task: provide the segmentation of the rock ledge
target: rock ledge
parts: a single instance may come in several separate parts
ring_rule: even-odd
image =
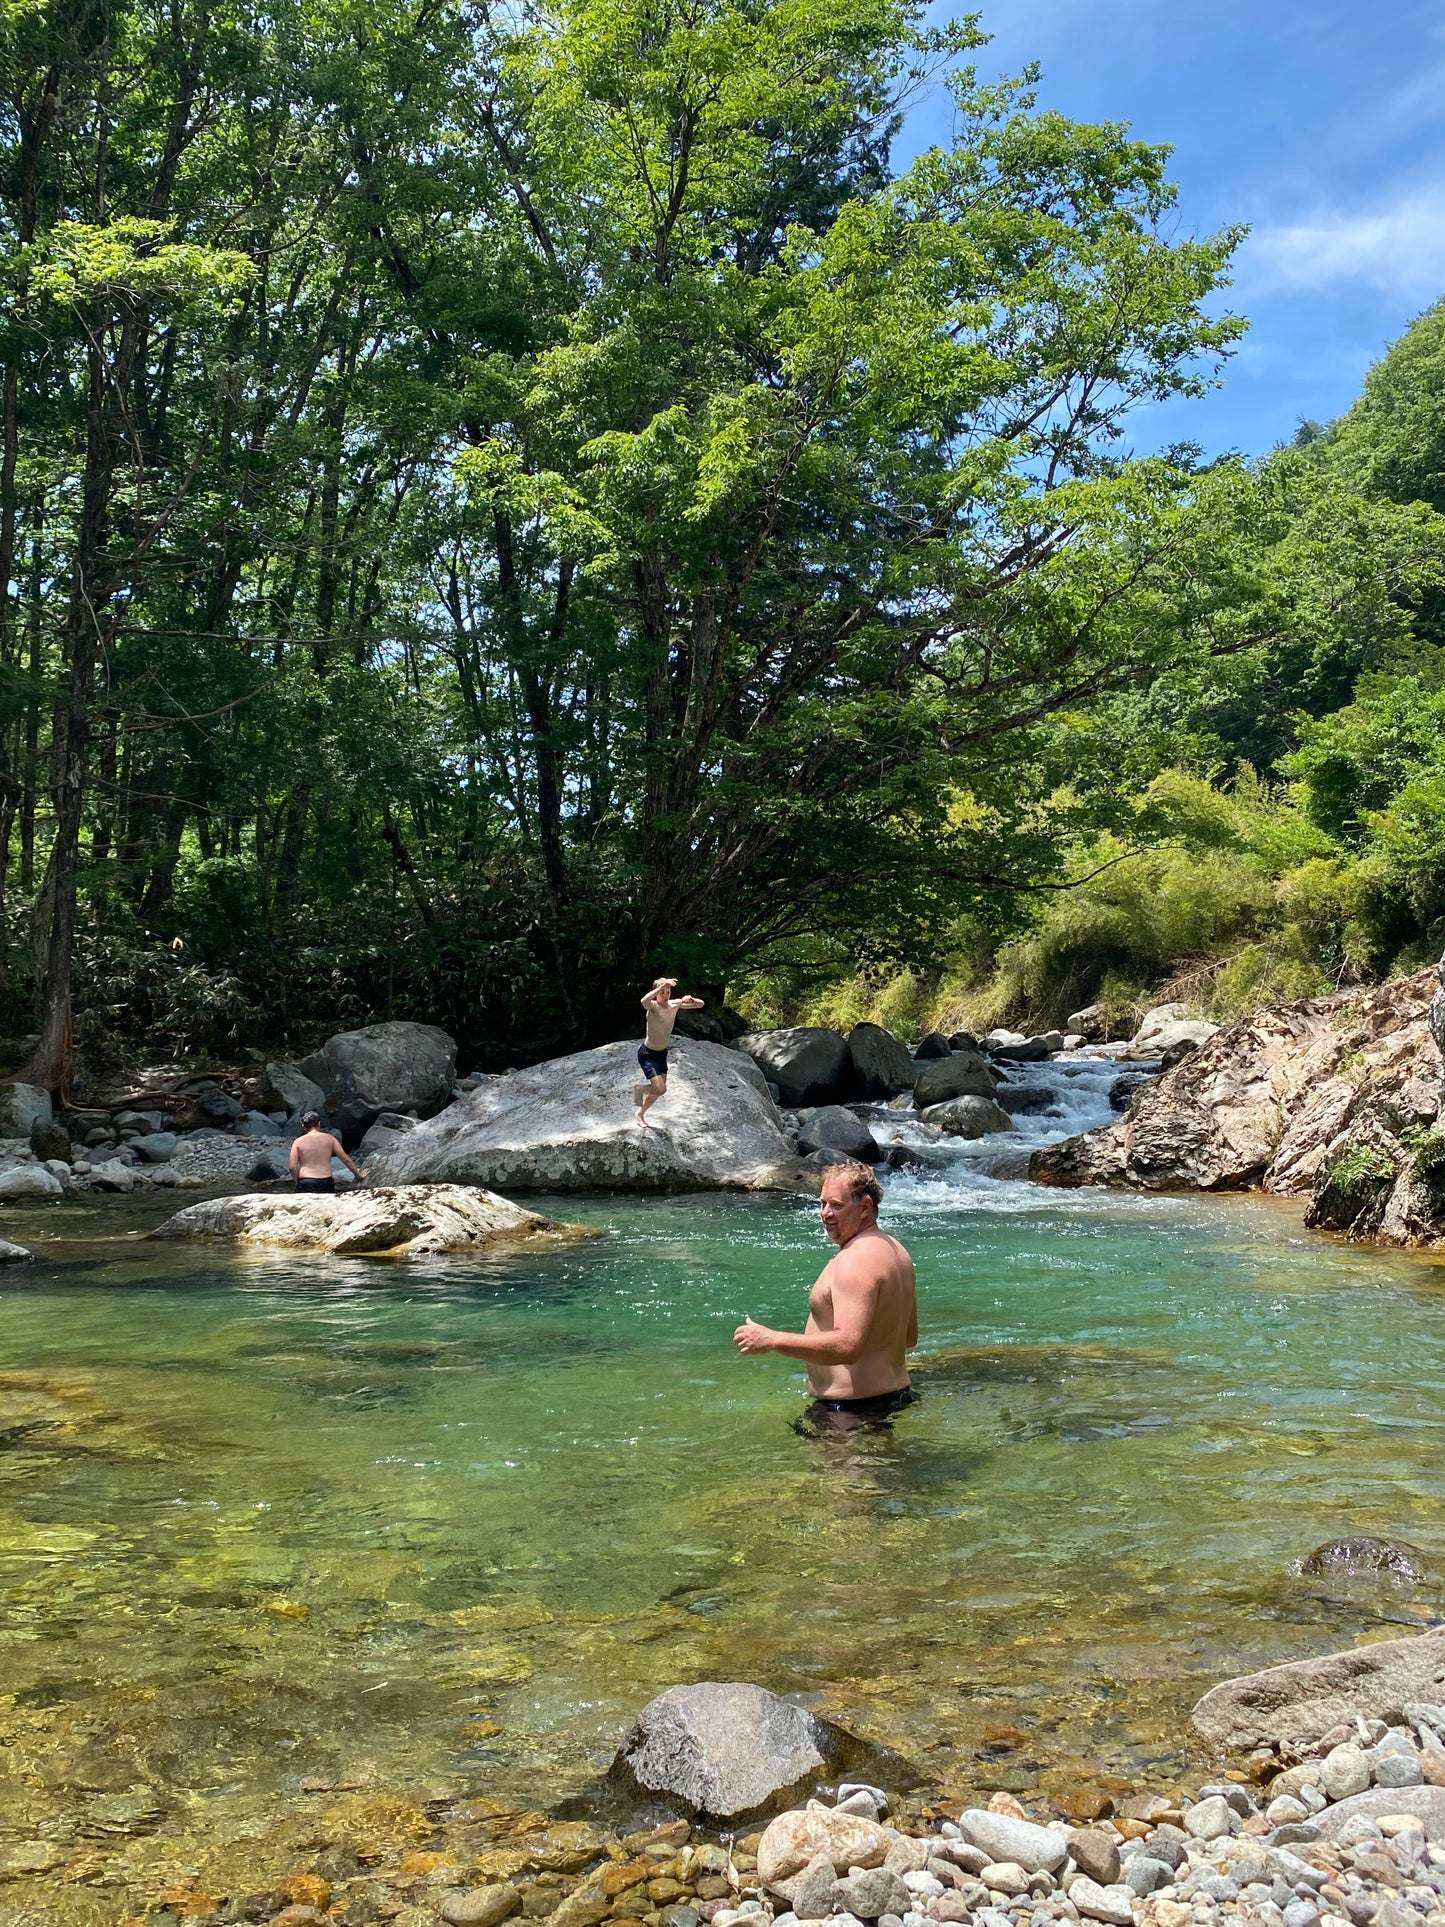
[[[325,1252],[341,1256],[424,1256],[442,1252],[467,1250],[559,1232],[580,1233],[583,1228],[558,1225],[491,1192],[455,1185],[415,1185],[386,1188],[362,1188],[341,1194],[243,1194],[210,1199],[185,1208],[156,1229],[154,1237],[234,1242]]]

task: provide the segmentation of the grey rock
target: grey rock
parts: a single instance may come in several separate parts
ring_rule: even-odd
[[[91,1189],[126,1194],[134,1190],[137,1180],[132,1168],[117,1157],[93,1164],[88,1181]]]
[[[1081,1875],[1069,1885],[1068,1897],[1081,1916],[1108,1923],[1113,1927],[1132,1927],[1134,1894],[1127,1885],[1102,1886],[1085,1875]]]
[[[1132,1892],[1142,1897],[1154,1892],[1160,1887],[1172,1883],[1173,1870],[1163,1862],[1145,1852],[1130,1858],[1122,1869],[1122,1881]]]
[[[672,1047],[668,1093],[649,1115],[650,1130],[636,1125],[632,1092],[639,1078],[634,1044],[623,1041],[489,1081],[370,1160],[370,1182],[388,1184],[471,1183],[503,1191],[762,1189],[798,1189],[802,1175],[759,1071],[747,1055],[724,1046],[689,1040]]]
[[[1280,1825],[1269,1835],[1269,1844],[1273,1847],[1307,1844],[1319,1840],[1322,1836],[1318,1825],[1313,1821],[1295,1821]]]
[[[322,1111],[325,1107],[325,1091],[295,1063],[279,1060],[266,1063],[262,1094],[272,1100],[290,1116],[313,1110]]]
[[[134,1149],[141,1160],[148,1164],[165,1164],[174,1157],[179,1141],[176,1133],[155,1131],[134,1139]]]
[[[64,1196],[64,1188],[59,1178],[42,1165],[31,1163],[0,1170],[0,1201],[39,1200],[52,1200]]]
[[[1177,1869],[1186,1857],[1185,1840],[1181,1830],[1174,1828],[1167,1829],[1159,1827],[1144,1845],[1144,1851],[1163,1862],[1173,1870]]]
[[[1021,1037],[1014,1033],[1004,1038],[993,1032],[983,1040],[984,1046],[997,1059],[1016,1062],[1034,1062],[1046,1060],[1053,1051],[1062,1046],[1062,1033],[1055,1032],[1042,1035]],[[1057,1038],[1057,1043],[1049,1040]]]
[[[127,1109],[114,1114],[111,1120],[114,1130],[144,1133],[165,1129],[167,1124],[167,1114],[159,1110],[137,1110]]]
[[[281,1129],[268,1117],[261,1113],[252,1111],[236,1127],[235,1135],[241,1138],[264,1139],[279,1138],[282,1134]]]
[[[1378,1895],[1364,1891],[1352,1891],[1345,1894],[1345,1910],[1351,1921],[1355,1923],[1355,1927],[1365,1927],[1373,1918],[1379,1905]]]
[[[555,1224],[508,1201],[472,1187],[357,1187],[339,1194],[241,1194],[212,1199],[189,1206],[158,1227],[153,1236],[313,1250],[344,1256],[423,1256],[443,1251],[479,1249],[503,1239],[509,1243],[556,1232]]]
[[[765,1079],[779,1086],[782,1102],[789,1107],[826,1104],[841,1094],[851,1061],[848,1041],[835,1029],[803,1026],[744,1034],[736,1040],[736,1047],[756,1065]]]
[[[842,1813],[850,1813],[877,1820],[879,1816],[879,1809],[871,1791],[864,1788],[857,1788],[845,1794],[840,1790],[834,1805],[834,1811]]]
[[[331,1036],[318,1052],[303,1060],[299,1069],[325,1092],[325,1110],[345,1142],[355,1143],[383,1110],[414,1111],[419,1117],[432,1117],[450,1103],[457,1054],[454,1040],[437,1026],[395,1020]]]
[[[1432,1631],[1404,1639],[1382,1642],[1319,1658],[1292,1662],[1223,1683],[1204,1696],[1193,1709],[1193,1727],[1207,1742],[1221,1750],[1243,1751],[1262,1743],[1283,1739],[1299,1744],[1313,1743],[1340,1721],[1401,1708],[1407,1700],[1436,1700],[1445,1681],[1445,1632]]]
[[[1108,1029],[1106,1007],[1098,1002],[1071,1013],[1066,1020],[1068,1032],[1080,1035],[1090,1042],[1103,1041],[1107,1036]]]
[[[1058,1106],[1059,1096],[1056,1091],[1045,1086],[1035,1086],[1020,1084],[1003,1084],[995,1094],[996,1104],[1011,1116],[1045,1114]]]
[[[806,1785],[809,1791],[816,1778],[841,1762],[847,1743],[842,1731],[804,1709],[753,1684],[742,1682],[706,1682],[671,1688],[648,1703],[624,1741],[614,1764],[614,1772],[650,1793],[667,1795],[685,1810],[722,1819],[760,1811]]]
[[[1290,1901],[1283,1909],[1284,1919],[1284,1927],[1316,1927],[1320,1917],[1318,1908],[1310,1902],[1297,1898]]]
[[[5,1240],[0,1240],[0,1265],[8,1265],[33,1261],[33,1253],[22,1245]]]
[[[1184,1827],[1187,1833],[1197,1839],[1210,1841],[1230,1833],[1230,1808],[1222,1796],[1214,1795],[1196,1802],[1184,1815]]]
[[[841,1106],[832,1105],[819,1108],[798,1135],[798,1150],[803,1156],[822,1149],[837,1151],[848,1157],[872,1164],[879,1162],[882,1154],[869,1128],[849,1110]]]
[[[867,1099],[885,1099],[911,1089],[915,1075],[914,1065],[901,1041],[883,1027],[868,1023],[854,1025],[847,1038],[848,1065],[845,1079],[850,1096]]]
[[[900,1877],[883,1867],[861,1871],[838,1883],[837,1898],[844,1908],[860,1920],[878,1920],[882,1915],[890,1913],[900,1916],[911,1906],[911,1898]]]
[[[493,1927],[510,1916],[522,1902],[519,1890],[508,1882],[487,1885],[467,1890],[452,1889],[444,1892],[438,1903],[439,1916],[451,1927]]]
[[[107,1127],[97,1125],[89,1129],[86,1133],[83,1141],[87,1147],[94,1148],[111,1144],[115,1141],[113,1132]]]
[[[1063,1865],[1068,1852],[1066,1839],[1056,1832],[1029,1821],[972,1807],[961,1814],[959,1824],[969,1843],[984,1851],[992,1862],[1015,1861],[1029,1873],[1043,1869],[1055,1874]]]
[[[700,1927],[700,1916],[695,1908],[685,1903],[673,1903],[662,1909],[663,1927]],[[796,1927],[797,1916],[784,1914],[777,1917],[773,1927],[782,1927],[782,1923],[791,1921],[792,1927]]]
[[[1318,1765],[1314,1781],[1328,1802],[1337,1802],[1365,1790],[1370,1785],[1370,1764],[1363,1750],[1357,1745],[1346,1743],[1335,1746]]]
[[[824,1853],[814,1857],[800,1875],[796,1876],[791,1895],[793,1911],[800,1920],[822,1920],[832,1912],[838,1874],[832,1862]]]
[[[225,1125],[240,1121],[246,1115],[245,1108],[239,1101],[219,1087],[203,1088],[195,1094],[196,1107],[202,1117],[212,1124]]]
[[[1377,1787],[1394,1789],[1421,1786],[1425,1776],[1418,1756],[1379,1751],[1372,1762],[1372,1777]]]
[[[1196,1892],[1201,1893],[1210,1899],[1221,1903],[1237,1899],[1240,1892],[1240,1883],[1235,1879],[1223,1873],[1206,1873],[1197,1881]]]
[[[925,1064],[913,1081],[914,1106],[919,1110],[962,1096],[992,1097],[1000,1081],[999,1075],[979,1053],[962,1052],[940,1061]]]
[[[1175,1003],[1156,1007],[1146,1013],[1135,1035],[1129,1042],[1127,1054],[1132,1059],[1156,1060],[1181,1041],[1187,1040],[1197,1046],[1204,1043],[1221,1027],[1202,1018],[1190,1018],[1185,1015],[1185,1005]]]
[[[54,1114],[48,1091],[17,1081],[0,1082],[0,1137],[28,1140],[37,1120],[49,1121]]]
[[[1374,1788],[1338,1803],[1320,1816],[1317,1823],[1323,1838],[1340,1841],[1351,1824],[1362,1818],[1373,1821],[1390,1814],[1414,1814],[1422,1820],[1427,1839],[1434,1845],[1445,1844],[1445,1788],[1413,1786],[1402,1788]]]
[[[923,1121],[937,1126],[948,1135],[970,1140],[1012,1129],[1012,1119],[991,1098],[980,1096],[958,1096],[943,1102],[930,1105],[922,1111]]]
[[[836,1791],[836,1801],[839,1805],[859,1793],[866,1793],[870,1798],[877,1815],[887,1814],[891,1802],[885,1790],[866,1782],[853,1780],[840,1783]],[[913,1844],[923,1845],[922,1841]]]

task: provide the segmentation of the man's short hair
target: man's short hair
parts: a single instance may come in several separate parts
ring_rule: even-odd
[[[315,1110],[307,1110],[302,1116],[300,1121],[304,1130],[310,1131],[319,1128],[321,1121],[321,1114]]]
[[[847,1185],[851,1198],[855,1201],[861,1201],[865,1197],[872,1200],[876,1212],[881,1203],[883,1195],[882,1186],[872,1167],[858,1160],[850,1160],[826,1168],[823,1181],[842,1179]]]

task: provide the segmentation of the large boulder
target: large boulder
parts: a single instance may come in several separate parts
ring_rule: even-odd
[[[446,1032],[433,1025],[394,1021],[334,1035],[316,1053],[302,1061],[298,1069],[324,1091],[324,1109],[344,1141],[354,1144],[382,1111],[408,1111],[428,1118],[448,1104],[455,1076],[456,1044]]]
[[[914,1064],[902,1042],[882,1026],[860,1022],[847,1034],[849,1073],[847,1079],[850,1095],[865,1099],[887,1098],[910,1089],[916,1076]]]
[[[558,1231],[561,1227],[496,1195],[466,1187],[442,1185],[355,1189],[346,1194],[244,1194],[203,1201],[180,1211],[151,1234],[159,1238],[183,1238],[313,1250],[339,1255],[423,1256],[445,1251],[471,1250]]]
[[[821,1027],[796,1027],[744,1034],[736,1040],[736,1047],[756,1065],[765,1079],[778,1087],[781,1102],[790,1109],[827,1103],[840,1094],[850,1057],[848,1041],[838,1031]]]
[[[929,1062],[919,1071],[913,1085],[914,1105],[919,1111],[955,1097],[974,1096],[991,1098],[1000,1083],[1000,1077],[979,1053],[959,1052],[946,1059]]]
[[[799,1132],[798,1149],[804,1156],[820,1150],[836,1151],[844,1157],[874,1164],[880,1161],[881,1151],[869,1127],[843,1106],[825,1106],[816,1111]]]
[[[623,1041],[489,1080],[376,1155],[368,1166],[372,1183],[472,1183],[504,1191],[794,1189],[804,1180],[761,1074],[747,1055],[727,1047],[687,1039],[671,1049],[668,1094],[648,1113],[649,1128],[638,1127],[633,1092],[640,1078],[635,1045]]]
[[[49,1122],[54,1113],[49,1092],[19,1081],[0,1082],[0,1138],[29,1139],[37,1121]]]
[[[1292,1662],[1222,1683],[1204,1696],[1192,1711],[1193,1726],[1208,1743],[1237,1752],[1282,1740],[1301,1746],[1314,1745],[1332,1726],[1357,1718],[1397,1718],[1408,1701],[1439,1702],[1445,1685],[1445,1630],[1435,1630],[1404,1639],[1385,1641],[1313,1659]]]
[[[0,1170],[0,1201],[32,1200],[52,1200],[64,1196],[64,1186],[59,1177],[40,1163],[27,1163]]]
[[[278,1060],[266,1063],[262,1083],[262,1094],[273,1107],[282,1109],[292,1116],[312,1110],[324,1111],[327,1097],[322,1087],[291,1061]]]
[[[1128,1058],[1148,1060],[1163,1058],[1183,1042],[1196,1047],[1208,1041],[1221,1027],[1203,1018],[1191,1018],[1186,1015],[1186,1006],[1178,1002],[1155,1007],[1146,1012],[1137,1031],[1122,1054]]]
[[[1127,1115],[1114,1125],[1040,1149],[1031,1159],[1029,1176],[1039,1182],[1067,1185],[1102,1183],[1153,1189],[1231,1190],[1258,1186],[1288,1198],[1320,1194],[1310,1213],[1322,1224],[1354,1201],[1363,1220],[1359,1233],[1402,1245],[1445,1241],[1445,1219],[1419,1179],[1421,1129],[1435,1121],[1440,1107],[1440,1053],[1427,1025],[1437,975],[1431,970],[1379,986],[1265,1009],[1210,1038],[1174,1068],[1133,1092]],[[1373,1157],[1356,1157],[1334,1171],[1354,1137],[1387,1156],[1390,1167],[1380,1196],[1372,1179]]]
[[[648,1793],[664,1795],[688,1812],[724,1819],[758,1813],[812,1787],[819,1776],[845,1764],[848,1736],[807,1710],[749,1683],[706,1682],[668,1689],[645,1706],[617,1755],[613,1770]]]

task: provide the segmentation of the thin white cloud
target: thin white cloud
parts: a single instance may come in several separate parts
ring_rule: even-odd
[[[1289,289],[1333,289],[1352,284],[1425,304],[1445,295],[1445,185],[1429,188],[1413,187],[1382,204],[1352,212],[1325,211],[1298,222],[1257,225],[1241,252],[1237,265],[1236,284],[1252,294]]]

